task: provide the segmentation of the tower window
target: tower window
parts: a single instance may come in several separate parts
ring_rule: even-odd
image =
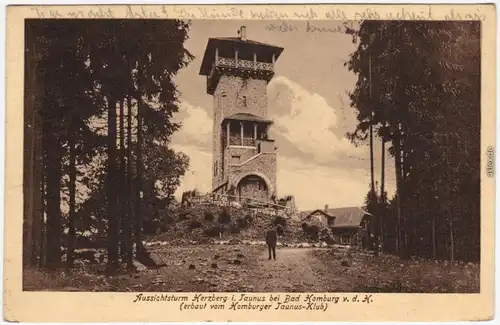
[[[227,96],[225,92],[222,92],[219,97],[218,99],[219,101],[218,106],[221,110],[224,106],[224,100]]]
[[[243,98],[243,106],[245,106],[246,108],[247,104],[247,96],[244,95]]]

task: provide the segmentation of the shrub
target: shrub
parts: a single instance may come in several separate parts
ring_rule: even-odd
[[[240,229],[244,229],[248,227],[249,223],[247,217],[241,217],[239,218],[238,218],[236,223],[237,225]]]
[[[223,207],[223,208],[220,215],[219,216],[218,221],[223,224],[229,224],[231,220],[231,215],[229,210],[227,207]]]
[[[164,225],[169,225],[174,223],[175,222],[174,218],[170,215],[167,215],[163,217],[163,221]]]
[[[189,229],[196,229],[201,227],[202,225],[203,224],[199,221],[197,220],[191,220],[188,225]]]
[[[214,220],[214,216],[212,212],[213,211],[206,210],[208,211],[204,211],[204,218],[206,221],[211,222]]]
[[[286,219],[280,216],[276,216],[273,222],[273,223],[275,226],[280,225],[283,227],[287,226],[286,225]]]
[[[210,237],[218,237],[222,232],[223,234],[224,230],[222,227],[218,226],[215,226],[207,229],[203,232],[205,236]]]
[[[335,238],[336,237],[331,236],[327,237],[324,241],[329,245],[337,244],[336,243],[336,242]]]
[[[277,227],[276,232],[277,230],[277,234],[281,236],[282,235],[284,234],[284,227],[280,224],[278,224]]]
[[[307,223],[303,223],[302,226],[304,233],[312,240],[318,240],[319,236],[320,228],[316,225],[308,225]]]
[[[238,224],[231,224],[230,229],[229,229],[231,233],[235,234],[240,233],[241,229]]]
[[[179,214],[178,220],[181,221],[188,220],[190,216],[189,213],[190,212],[185,211],[181,211]]]
[[[253,216],[251,214],[247,214],[249,215],[246,215],[245,219],[246,219],[248,224],[251,224],[253,221]]]
[[[322,228],[319,234],[319,239],[329,244],[333,243],[333,236],[332,232],[330,228]]]

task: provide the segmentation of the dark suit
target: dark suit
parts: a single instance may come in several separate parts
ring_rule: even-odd
[[[275,260],[276,258],[276,253],[277,235],[276,230],[272,229],[270,230],[268,230],[266,234],[266,243],[268,247],[269,254],[269,258],[270,260],[272,256]]]

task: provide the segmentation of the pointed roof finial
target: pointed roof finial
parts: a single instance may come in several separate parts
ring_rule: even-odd
[[[244,26],[241,26],[239,32],[238,30],[238,35],[241,40],[246,40],[246,26],[242,25]]]

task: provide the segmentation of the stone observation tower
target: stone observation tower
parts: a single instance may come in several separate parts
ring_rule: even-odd
[[[268,202],[272,195],[276,195],[276,148],[273,140],[268,137],[269,129],[273,122],[267,119],[267,84],[273,78],[275,62],[282,52],[282,48],[246,39],[246,27],[244,26],[238,31],[239,37],[209,38],[199,73],[207,78],[207,93],[214,97],[213,135],[212,189],[214,193],[232,195],[241,200],[248,198]]]

